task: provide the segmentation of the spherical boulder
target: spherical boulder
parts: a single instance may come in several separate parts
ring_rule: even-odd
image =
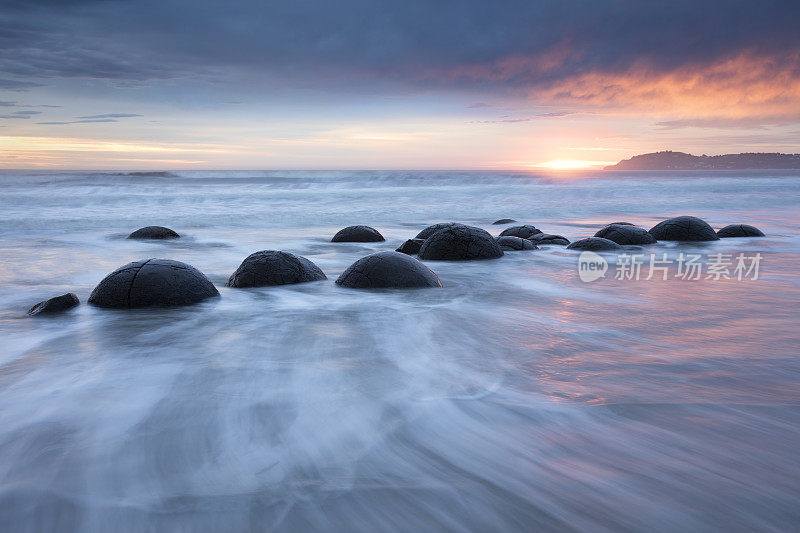
[[[507,218],[503,218],[503,219],[496,220],[493,224],[494,225],[501,225],[508,224],[516,222],[516,220]]]
[[[720,239],[711,226],[701,219],[693,216],[679,216],[660,222],[648,231],[658,240],[663,241],[712,241]]]
[[[514,226],[507,228],[500,233],[500,236],[511,236],[529,239],[531,236],[542,233],[542,231],[532,225],[522,225],[520,226]]]
[[[567,249],[596,251],[615,250],[623,248],[615,242],[605,238],[593,237],[589,237],[573,242],[567,246]]]
[[[112,308],[166,307],[193,304],[212,297],[218,297],[219,293],[212,283],[200,271],[189,265],[178,261],[163,259],[146,259],[126,264],[108,275],[94,288],[87,302],[98,307]]]
[[[136,230],[127,237],[129,239],[152,240],[158,240],[179,238],[181,236],[171,229],[160,226],[148,226]]]
[[[31,308],[28,312],[28,316],[34,316],[46,314],[52,314],[59,313],[79,305],[79,298],[73,293],[67,293],[38,303]]]
[[[419,251],[419,258],[426,260],[458,260],[491,259],[501,257],[503,252],[496,240],[485,230],[470,226],[458,225],[438,230],[426,239]]]
[[[337,232],[331,240],[331,242],[381,242],[385,240],[383,236],[375,229],[369,226],[361,225],[355,225],[353,226],[349,226]]]
[[[287,252],[272,250],[267,250],[254,253],[247,257],[230,277],[225,285],[239,288],[293,284],[327,279],[325,275],[320,268],[308,259]]]
[[[750,225],[742,224],[732,224],[721,229],[716,232],[719,238],[744,237],[764,237],[765,235],[762,231]]]
[[[399,252],[410,255],[413,255],[418,253],[421,246],[424,242],[424,239],[419,239],[415,238],[406,240],[401,246],[396,249],[397,252]]]
[[[537,245],[563,245],[565,246],[570,244],[570,241],[565,237],[561,235],[549,234],[543,233],[533,235],[528,239],[532,242]]]
[[[465,226],[464,224],[453,222],[449,222],[445,223],[439,223],[431,225],[427,227],[418,233],[415,238],[418,239],[426,239],[432,235],[438,230],[458,226]]]
[[[513,251],[534,250],[539,248],[529,240],[518,237],[508,236],[501,236],[496,239],[500,247],[504,251]]]
[[[658,242],[655,237],[645,229],[632,225],[612,224],[603,228],[595,233],[595,237],[599,237],[607,239],[621,245],[646,245]]]
[[[350,288],[370,289],[385,288],[412,288],[441,287],[441,283],[437,275],[419,261],[403,253],[391,251],[383,251],[371,254],[361,258],[346,269],[336,281],[337,285]]]

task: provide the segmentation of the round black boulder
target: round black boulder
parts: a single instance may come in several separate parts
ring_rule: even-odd
[[[217,289],[200,271],[189,265],[178,261],[163,259],[148,259],[129,263],[119,268],[104,278],[91,293],[88,302],[93,305],[108,308],[130,308],[180,306],[196,303],[208,298],[219,296]]]
[[[424,242],[424,239],[419,239],[415,238],[406,240],[401,246],[396,249],[397,252],[399,252],[410,255],[413,255],[418,253],[421,246]]]
[[[620,245],[646,245],[658,242],[655,237],[645,229],[632,225],[612,224],[603,228],[595,233],[595,237],[604,238],[615,242]]]
[[[516,220],[507,218],[503,218],[505,219],[500,219],[494,222],[493,221],[493,225],[502,225],[516,222]]]
[[[732,224],[721,229],[716,232],[719,238],[744,237],[764,237],[765,235],[762,231],[750,225],[742,224]]]
[[[441,283],[437,275],[419,261],[405,254],[392,251],[384,251],[371,254],[358,260],[346,269],[334,283],[344,287],[366,289],[389,288],[410,288],[441,287]]]
[[[331,242],[381,242],[385,240],[383,236],[375,229],[369,226],[361,225],[355,225],[353,226],[349,226],[337,232],[331,240]]]
[[[570,244],[570,241],[565,237],[561,235],[550,234],[544,233],[538,233],[540,234],[533,235],[528,239],[536,245],[563,245],[565,246]]]
[[[689,216],[680,216],[660,222],[648,231],[659,241],[711,241],[718,240],[719,238],[713,228],[700,218]]]
[[[520,226],[514,226],[507,228],[500,233],[500,236],[511,236],[529,239],[532,236],[543,232],[532,225],[522,225]]]
[[[79,305],[79,298],[73,293],[67,293],[38,303],[31,308],[28,312],[28,315],[33,316],[44,314],[50,314],[59,313]]]
[[[171,229],[160,226],[148,226],[139,229],[131,233],[127,238],[130,239],[154,240],[171,239],[178,238],[181,236]]]
[[[327,279],[325,275],[320,268],[308,259],[287,252],[271,250],[267,250],[254,253],[247,257],[230,277],[226,285],[239,288],[293,284]]]
[[[539,248],[529,240],[518,237],[508,236],[501,236],[496,239],[500,247],[504,251],[513,251],[534,250]]]
[[[419,258],[427,260],[458,260],[491,259],[501,257],[503,252],[496,240],[487,232],[480,228],[462,225],[458,225],[438,230],[425,240],[419,252]]]
[[[589,237],[573,242],[567,246],[567,249],[581,250],[598,251],[621,249],[621,246],[615,242],[605,238],[593,237]]]
[[[442,229],[458,226],[465,226],[464,224],[453,222],[448,222],[446,223],[439,223],[431,225],[427,227],[418,233],[415,238],[425,240],[436,232]]]

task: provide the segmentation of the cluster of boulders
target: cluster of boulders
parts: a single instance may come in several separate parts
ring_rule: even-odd
[[[565,236],[545,233],[531,224],[506,227],[496,238],[481,228],[453,222],[433,224],[406,241],[395,251],[380,251],[361,258],[347,268],[334,283],[343,287],[365,289],[442,287],[439,277],[412,254],[423,260],[483,260],[501,258],[505,252],[536,250],[542,245],[560,245],[572,250],[608,251],[621,249],[625,246],[640,246],[653,244],[659,241],[710,241],[734,237],[763,237],[764,233],[751,225],[733,224],[716,231],[702,219],[690,216],[680,216],[663,221],[648,230],[627,222],[614,222],[601,229],[593,236],[570,242]],[[92,292],[88,300],[90,304],[105,308],[120,308],[163,307],[193,304],[219,295],[218,290],[204,274],[188,264],[168,259],[145,259],[122,266],[105,277]],[[249,255],[230,277],[226,285],[233,288],[272,286],[327,280],[325,273],[309,259],[283,251],[263,250]],[[362,225],[345,227],[333,236],[332,242],[384,242],[384,237],[374,228]],[[37,303],[27,314],[34,316],[58,313],[79,305],[78,297],[72,292]],[[174,230],[160,226],[148,226],[135,231],[127,238],[155,240],[181,238]],[[516,222],[512,219],[501,219],[492,224],[505,225]]]

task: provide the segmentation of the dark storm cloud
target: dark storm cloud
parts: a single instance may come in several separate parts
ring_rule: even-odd
[[[773,0],[675,0],[666,2],[575,0],[530,1],[445,0],[441,2],[352,0],[333,2],[295,0],[223,2],[171,0],[133,2],[111,1],[50,1],[16,1],[3,8],[6,22],[0,29],[0,71],[16,79],[0,80],[0,88],[23,89],[37,85],[44,78],[95,78],[127,83],[198,75],[219,82],[262,76],[274,83],[300,80],[324,87],[359,84],[372,80],[393,80],[423,85],[477,88],[489,86],[525,87],[554,83],[563,78],[592,72],[621,73],[635,66],[652,73],[705,65],[744,53],[780,58],[798,67],[800,2]]]

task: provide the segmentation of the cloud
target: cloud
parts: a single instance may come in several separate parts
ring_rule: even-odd
[[[579,113],[562,111],[563,112],[551,112],[538,114],[527,117],[511,117],[505,116],[495,120],[472,121],[472,123],[484,124],[503,123],[510,123],[529,122],[537,119],[556,118],[560,118],[575,115]]]
[[[0,107],[16,107],[17,103],[13,101],[0,101]]]
[[[65,121],[43,122],[37,122],[37,124],[42,125],[63,125],[72,124],[95,123],[107,123],[118,122],[117,120],[108,118],[103,119],[89,119],[83,120]]]
[[[26,110],[24,111],[19,111],[13,113],[16,115],[35,115],[43,113],[40,111]]]
[[[31,81],[22,81],[6,79],[0,79],[0,90],[19,91],[23,91],[34,88],[43,86],[43,84]]]
[[[0,119],[28,119],[31,117],[28,115],[10,114],[12,115],[0,115]]]
[[[98,119],[121,118],[140,117],[144,115],[138,114],[111,113],[111,114],[92,115],[88,116],[83,116],[75,117],[78,119]]]
[[[747,114],[764,105],[775,115],[800,108],[797,87],[800,76],[800,1],[782,0],[755,3],[750,0],[673,0],[667,2],[564,0],[501,0],[490,4],[482,0],[406,1],[344,0],[326,3],[291,0],[243,0],[230,5],[210,0],[196,0],[188,10],[183,0],[144,0],[136,2],[64,1],[13,1],[0,28],[4,53],[0,59],[0,72],[8,76],[6,88],[24,90],[59,78],[103,79],[120,88],[167,80],[188,79],[222,85],[306,87],[346,91],[362,90],[397,91],[404,87],[526,95],[539,102],[636,109],[640,112],[676,108],[688,97],[694,111],[716,116],[734,103]],[[753,65],[758,76],[739,70]]]

